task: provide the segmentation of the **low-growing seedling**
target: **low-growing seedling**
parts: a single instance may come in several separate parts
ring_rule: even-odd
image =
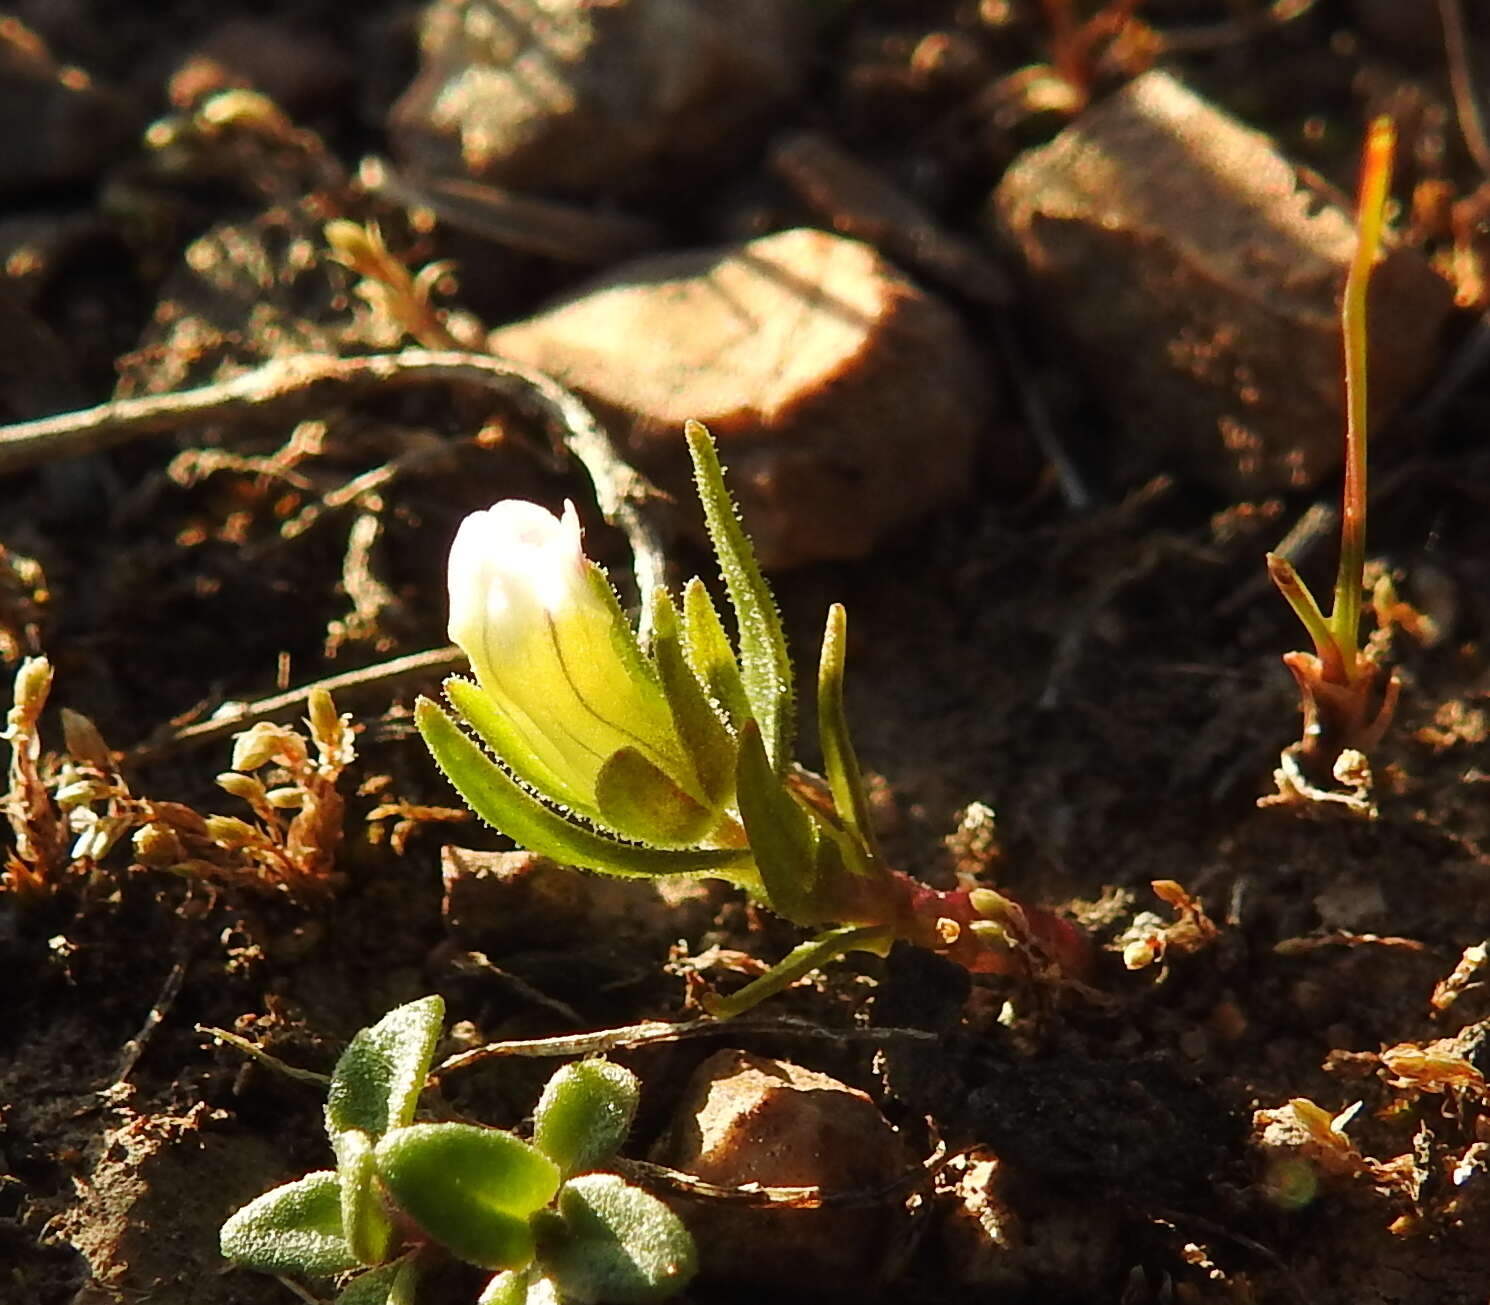
[[[1314,645],[1314,652],[1291,651],[1282,658],[1299,685],[1303,717],[1303,739],[1285,752],[1278,785],[1285,798],[1331,782],[1345,754],[1369,755],[1391,722],[1401,685],[1394,673],[1382,684],[1382,668],[1359,644],[1365,560],[1367,493],[1367,287],[1380,244],[1396,134],[1390,119],[1380,118],[1372,123],[1366,146],[1357,215],[1358,236],[1342,304],[1347,418],[1340,556],[1331,612],[1327,618],[1291,563],[1279,554],[1268,554],[1269,573],[1302,622]]]
[[[624,1141],[636,1108],[639,1086],[628,1069],[599,1059],[562,1066],[548,1082],[537,1105],[531,1144],[506,1131],[462,1122],[413,1122],[442,1022],[443,1001],[432,995],[396,1009],[355,1037],[339,1060],[329,1085],[324,1117],[337,1166],[272,1189],[233,1214],[221,1228],[221,1253],[234,1262],[265,1272],[339,1278],[338,1305],[413,1305],[421,1272],[442,1252],[492,1271],[478,1305],[644,1304],[665,1299],[686,1285],[695,1271],[696,1253],[690,1233],[663,1202],[613,1173],[599,1172]]]
[[[708,532],[720,563],[738,634],[732,642],[704,584],[695,577],[678,602],[663,588],[651,596],[651,641],[643,650],[603,572],[584,555],[573,505],[559,518],[536,504],[509,499],[463,522],[450,554],[451,637],[468,654],[476,679],[452,678],[444,685],[454,716],[426,698],[418,702],[417,723],[438,764],[477,814],[522,846],[565,864],[620,876],[708,876],[729,880],[796,924],[824,929],[760,979],[711,1007],[720,1016],[741,1012],[815,967],[855,949],[883,955],[897,939],[934,949],[975,971],[1006,972],[1039,957],[1078,972],[1088,957],[1086,939],[1063,920],[984,888],[936,891],[887,865],[878,848],[842,703],[847,616],[839,604],[830,609],[819,662],[817,708],[825,775],[821,778],[794,762],[794,675],[778,613],[726,488],[712,439],[701,424],[690,421],[686,433]]]

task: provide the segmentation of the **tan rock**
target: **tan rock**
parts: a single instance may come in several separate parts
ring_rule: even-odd
[[[801,75],[802,10],[794,0],[549,0],[438,0],[426,8],[422,24],[420,72],[392,110],[390,126],[401,160],[426,172],[461,175],[518,189],[564,194],[639,193],[719,174],[753,150],[776,111],[795,95]]]
[[[992,218],[1021,253],[1038,301],[1073,346],[1078,363],[1106,400],[1123,434],[1113,462],[1125,480],[1162,469],[1185,471],[1228,493],[1247,495],[1308,488],[1337,469],[1343,454],[1343,370],[1338,305],[1355,240],[1353,219],[1334,192],[1298,172],[1268,140],[1205,102],[1165,72],[1149,72],[1083,115],[1049,145],[1029,152],[1011,167],[992,198]],[[1370,305],[1372,429],[1376,429],[1423,380],[1435,357],[1437,336],[1451,308],[1451,291],[1415,252],[1391,248],[1373,274]]]
[[[828,1076],[793,1064],[727,1049],[705,1060],[688,1083],[670,1130],[654,1150],[652,1159],[722,1186],[820,1187],[829,1192],[872,1191],[890,1184],[915,1162],[902,1140],[866,1095]],[[902,1245],[908,1218],[902,1199],[845,1208],[764,1210],[731,1203],[679,1199],[677,1205],[697,1240],[705,1276],[791,1292],[794,1299],[871,1291]]]
[[[714,433],[763,566],[780,568],[817,560],[863,557],[889,535],[970,489],[975,450],[989,413],[988,390],[956,314],[903,277],[869,246],[813,229],[795,229],[735,246],[643,259],[617,268],[600,283],[545,313],[492,333],[491,350],[550,372],[591,401],[637,465],[696,517],[682,427],[688,417],[704,421]],[[1030,466],[1024,450],[1011,450],[1004,470]]]

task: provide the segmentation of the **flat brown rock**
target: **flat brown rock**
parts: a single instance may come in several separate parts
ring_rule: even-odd
[[[550,372],[592,402],[638,466],[691,512],[694,499],[681,427],[688,417],[704,421],[718,439],[744,519],[764,566],[781,568],[811,561],[862,557],[891,533],[967,491],[990,404],[978,361],[955,314],[892,268],[870,246],[814,229],[795,229],[735,246],[643,259],[615,269],[603,282],[543,314],[492,333],[491,350]]]
[[[1028,152],[1006,174],[991,200],[992,219],[1019,250],[1043,308],[1073,346],[1074,358],[1117,415],[1124,442],[1113,458],[1124,479],[1166,469],[1187,472],[1228,493],[1247,495],[1310,487],[1337,468],[1343,453],[1343,369],[1338,304],[1355,241],[1354,222],[1331,191],[1299,174],[1268,140],[1202,100],[1165,72],[1150,72],[1087,112],[1048,146]],[[1370,293],[1370,386],[1373,430],[1421,383],[1434,359],[1436,338],[1451,308],[1451,291],[1415,252],[1390,248],[1374,272]]]

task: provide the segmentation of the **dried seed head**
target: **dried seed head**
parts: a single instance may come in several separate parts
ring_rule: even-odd
[[[231,766],[234,771],[247,772],[259,769],[273,759],[283,759],[285,730],[281,727],[267,722],[261,722],[235,737]]]

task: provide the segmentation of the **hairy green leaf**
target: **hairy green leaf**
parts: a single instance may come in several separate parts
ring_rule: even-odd
[[[409,1257],[362,1273],[347,1283],[336,1298],[335,1305],[415,1305],[420,1270],[417,1258]]]
[[[689,421],[684,427],[706,525],[737,618],[741,676],[752,714],[759,723],[767,755],[778,774],[784,770],[794,745],[794,703],[793,674],[787,644],[774,600],[756,561],[753,548],[738,519],[711,436],[701,423]]]
[[[540,1253],[540,1265],[553,1279],[563,1300],[585,1305],[601,1301],[619,1305],[645,1305],[674,1295],[688,1284],[698,1268],[695,1242],[682,1222],[662,1201],[614,1174],[583,1174],[563,1185],[557,1208],[563,1224],[550,1235],[546,1229]]]
[[[362,1263],[372,1265],[379,1264],[385,1259],[391,1232],[389,1222],[381,1209],[374,1188],[373,1139],[360,1129],[344,1129],[334,1136],[333,1145],[337,1158],[343,1236],[354,1256]]]
[[[556,1163],[565,1177],[596,1168],[619,1149],[628,1134],[640,1098],[637,1078],[623,1066],[600,1058],[563,1065],[547,1082],[535,1110],[533,1144]]]
[[[220,1230],[220,1252],[228,1260],[269,1273],[302,1273],[314,1276],[329,1276],[358,1266],[342,1234],[340,1192],[337,1174],[330,1171],[319,1171],[269,1191],[232,1214]]]
[[[663,875],[713,876],[748,884],[754,879],[749,850],[723,849],[663,849],[622,842],[589,829],[544,805],[495,763],[435,703],[421,697],[416,708],[417,725],[438,765],[474,812],[520,846],[562,863],[625,877],[649,877]]]
[[[335,1147],[339,1134],[351,1129],[367,1134],[373,1141],[412,1119],[443,1023],[444,1007],[442,998],[435,994],[394,1009],[372,1026],[357,1033],[338,1061],[328,1092],[325,1113],[327,1131]]]
[[[527,742],[525,736],[472,679],[453,676],[444,681],[444,692],[458,716],[464,720],[508,770],[536,790],[569,807],[589,815],[595,814],[588,795],[582,794],[543,761]]]
[[[374,1154],[378,1174],[400,1208],[430,1236],[461,1258],[493,1270],[521,1268],[532,1259],[533,1241],[527,1219],[551,1200],[561,1180],[557,1166],[539,1151],[504,1131],[459,1123],[415,1124],[385,1135]]]
[[[706,585],[695,576],[684,588],[682,637],[685,655],[692,670],[709,695],[720,707],[731,725],[738,729],[751,714],[737,658]]]
[[[825,772],[838,814],[846,829],[866,852],[873,852],[874,840],[861,774],[849,733],[843,699],[846,629],[846,613],[842,605],[835,603],[830,607],[822,645],[818,681],[818,712],[820,743],[823,752]],[[849,866],[856,871],[861,867],[850,857]]]
[[[786,789],[768,760],[759,728],[752,719],[740,732],[736,795],[748,842],[756,863],[767,902],[778,913],[800,924],[815,923],[817,918],[813,902],[816,831],[808,814]]]
[[[706,798],[717,807],[726,802],[733,790],[735,747],[732,736],[707,695],[684,650],[678,612],[666,588],[658,587],[653,598],[652,656],[680,734],[690,753]]]
[[[715,813],[692,798],[636,748],[624,747],[612,754],[601,767],[596,779],[596,795],[600,821],[620,834],[660,847],[686,847],[697,843],[717,821]]]
[[[561,1305],[556,1285],[534,1265],[526,1269],[505,1271],[494,1276],[488,1283],[477,1301],[477,1305]]]

